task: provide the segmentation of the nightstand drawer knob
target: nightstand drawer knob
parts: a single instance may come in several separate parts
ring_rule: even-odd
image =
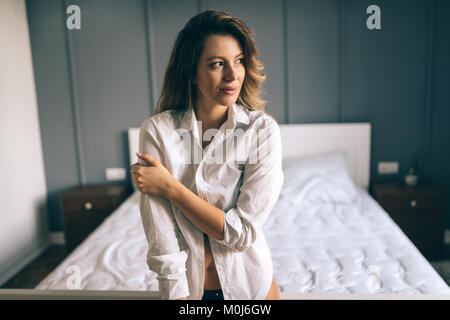
[[[93,206],[91,202],[86,202],[84,205],[84,206],[86,210],[90,210],[94,207]]]
[[[416,207],[417,205],[417,201],[416,200],[412,200],[410,204],[412,208],[413,207]]]

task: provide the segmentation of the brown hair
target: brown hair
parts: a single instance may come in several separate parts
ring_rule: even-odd
[[[264,68],[263,63],[255,58],[259,53],[251,36],[253,32],[244,22],[223,12],[215,10],[206,10],[191,18],[177,36],[164,77],[162,89],[154,114],[173,109],[180,111],[186,110],[188,106],[193,106],[196,98],[196,88],[193,82],[195,78],[199,59],[201,55],[205,39],[210,35],[218,34],[225,35],[231,35],[237,39],[244,51],[245,76],[242,87],[236,102],[249,110],[259,110],[264,111],[265,102],[259,98],[261,84],[266,78],[265,73],[260,73]]]

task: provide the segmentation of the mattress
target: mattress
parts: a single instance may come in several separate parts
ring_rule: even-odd
[[[450,293],[450,289],[429,263],[380,206],[364,189],[357,188],[357,195],[347,202],[325,200],[311,190],[315,188],[304,188],[300,191],[286,182],[278,201],[264,228],[264,234],[271,250],[275,277],[281,292],[298,293],[386,293],[443,294]],[[147,245],[139,213],[139,193],[135,192],[120,206],[53,271],[39,283],[36,289],[61,289],[158,291],[158,284],[155,274],[149,270],[145,261]],[[80,280],[74,282],[75,269]]]
[[[379,204],[374,200],[366,190],[355,185],[349,175],[346,151],[337,150],[313,155],[283,159],[284,183],[278,200],[264,226],[264,234],[270,248],[275,278],[282,293],[346,293],[433,294],[450,294],[450,288]],[[60,289],[158,291],[157,275],[149,270],[146,261],[147,245],[139,210],[139,192],[135,192],[125,201],[53,271],[39,285],[35,289]]]
[[[310,293],[375,293],[408,294],[450,294],[449,287],[420,252],[378,203],[363,189],[357,187],[357,192],[351,203],[334,203],[327,201],[322,201],[299,204],[288,189],[283,193],[267,223],[265,233],[271,251],[275,277],[282,292]]]

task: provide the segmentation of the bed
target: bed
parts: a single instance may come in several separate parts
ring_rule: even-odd
[[[371,127],[369,123],[339,123],[335,124],[280,124],[283,153],[283,166],[285,180],[280,197],[265,225],[264,232],[271,251],[275,278],[279,286],[282,298],[289,299],[314,297],[321,298],[331,295],[335,298],[354,296],[366,297],[384,293],[387,297],[441,295],[450,295],[450,288],[384,210],[368,193],[370,165],[370,143]],[[43,291],[77,289],[77,294],[82,296],[84,292],[97,292],[97,296],[112,297],[111,292],[120,291],[123,298],[127,292],[142,293],[158,299],[158,285],[155,274],[149,270],[145,261],[147,245],[139,214],[139,192],[135,192],[125,201],[51,273],[35,288]],[[128,132],[130,163],[135,163],[139,132],[139,128],[130,128]],[[73,277],[77,271],[80,278]]]

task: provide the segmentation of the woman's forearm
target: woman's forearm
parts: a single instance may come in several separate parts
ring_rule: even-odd
[[[224,215],[221,210],[205,201],[198,196],[186,187],[180,182],[175,177],[166,193],[166,197],[170,200],[172,200],[182,213],[196,225],[199,229],[210,237],[216,240],[223,240],[224,236],[223,232],[224,226]]]

